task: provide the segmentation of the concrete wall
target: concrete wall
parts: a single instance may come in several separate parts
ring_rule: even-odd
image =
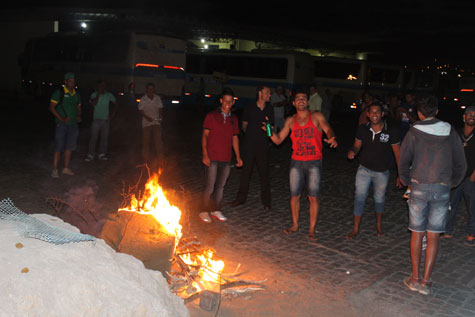
[[[2,48],[0,51],[0,67],[2,75],[0,78],[0,93],[14,94],[18,92],[20,87],[21,68],[18,62],[18,57],[23,51],[25,45],[30,38],[45,35],[54,32],[54,21],[43,22],[0,22],[0,36],[2,43]]]

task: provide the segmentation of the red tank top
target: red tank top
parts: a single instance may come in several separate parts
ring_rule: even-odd
[[[305,126],[300,126],[297,121],[296,117],[294,115],[294,125],[291,132],[292,148],[293,149],[292,158],[294,160],[301,161],[305,161],[318,160],[322,159],[322,132],[315,127],[310,115],[308,121]]]

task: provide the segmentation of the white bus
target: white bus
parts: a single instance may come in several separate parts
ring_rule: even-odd
[[[154,83],[158,93],[166,105],[177,104],[181,103],[181,98],[185,76],[184,70],[186,41],[178,39],[151,34],[146,34],[131,32],[112,32],[98,34],[76,33],[72,34],[56,33],[43,37],[29,40],[21,57],[22,71],[22,81],[25,91],[49,98],[52,88],[63,83],[63,77],[66,72],[74,72],[76,76],[76,82],[83,98],[87,98],[89,93],[95,88],[98,80],[103,78],[106,82],[108,90],[121,96],[127,95],[133,99],[140,98],[145,92],[145,84]]]
[[[310,54],[289,51],[271,50],[255,50],[251,52],[240,52],[225,50],[217,50],[213,51],[188,51],[186,57],[186,64],[185,101],[189,103],[204,104],[214,103],[224,87],[229,87],[234,91],[236,100],[235,107],[241,109],[247,104],[256,100],[256,87],[264,85],[274,88],[281,85],[286,91],[291,91],[297,87],[309,85],[313,79],[313,69],[311,64],[312,60]]]

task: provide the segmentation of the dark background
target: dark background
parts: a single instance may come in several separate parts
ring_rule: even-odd
[[[2,21],[25,21],[58,19],[62,28],[77,27],[77,20],[88,20],[92,28],[127,28],[144,29],[186,38],[195,38],[206,35],[211,38],[223,36],[270,42],[305,48],[369,52],[369,59],[403,65],[425,65],[435,63],[452,63],[469,67],[473,65],[475,30],[474,16],[475,2],[467,0],[447,1],[440,0],[360,1],[295,1],[287,2],[203,1],[153,1],[138,0],[132,1],[17,1],[6,4],[1,11]]]

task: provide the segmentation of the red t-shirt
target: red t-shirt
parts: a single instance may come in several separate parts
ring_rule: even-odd
[[[291,132],[292,148],[293,149],[292,158],[294,160],[301,161],[322,160],[322,132],[316,128],[310,116],[308,122],[303,127],[298,124],[297,120],[294,115],[294,125]]]
[[[230,162],[232,158],[232,140],[234,135],[238,135],[239,133],[238,118],[233,114],[225,117],[220,111],[212,111],[206,115],[203,125],[203,129],[209,130],[207,146],[208,153],[210,160],[215,161]]]

